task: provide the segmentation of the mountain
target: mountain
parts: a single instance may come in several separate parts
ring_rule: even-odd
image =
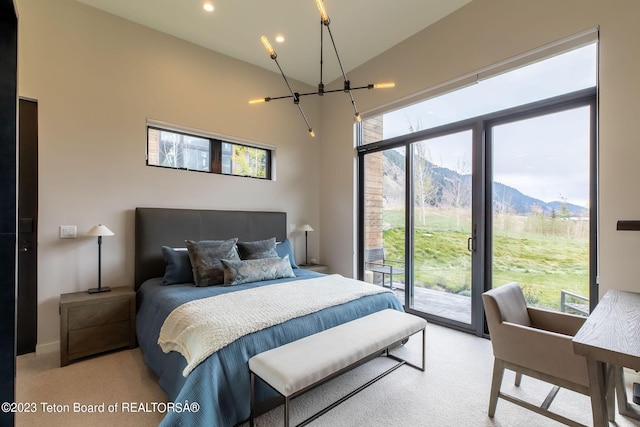
[[[470,174],[462,174],[450,169],[436,166],[427,161],[423,161],[423,170],[428,171],[423,173],[424,181],[424,205],[439,206],[455,206],[464,207],[470,205]],[[494,212],[505,212],[524,215],[541,212],[548,216],[561,214],[564,207],[570,216],[588,216],[588,208],[560,201],[546,202],[526,195],[514,188],[496,181],[493,185]],[[384,152],[383,177],[384,192],[387,203],[394,204],[404,204],[405,158],[404,154],[394,150],[388,150]],[[420,174],[420,165],[414,169],[414,174]],[[418,184],[415,190],[420,191]]]
[[[570,216],[588,216],[588,209],[577,205],[561,201],[546,202],[526,195],[514,188],[501,183],[496,182],[493,187],[494,211],[499,211],[506,208],[510,212],[523,215],[530,214],[536,212],[543,212],[546,216],[558,215],[562,214],[564,208]]]

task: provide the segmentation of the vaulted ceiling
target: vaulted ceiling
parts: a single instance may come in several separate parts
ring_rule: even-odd
[[[320,55],[320,16],[314,0],[78,0],[88,5],[229,56],[275,72],[279,72],[260,42],[260,37],[266,34],[278,55],[278,60],[287,76],[315,86],[319,81]],[[324,5],[331,20],[330,26],[343,67],[348,72],[470,2],[472,0],[396,0],[383,2],[379,0],[325,0]],[[325,31],[323,81],[327,84],[342,75],[330,41]],[[214,7],[213,13],[203,10],[204,3],[211,3]],[[278,34],[285,38],[281,44],[275,41]]]

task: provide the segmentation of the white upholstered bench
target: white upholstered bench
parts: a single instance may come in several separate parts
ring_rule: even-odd
[[[387,309],[357,319],[253,356],[249,361],[251,388],[251,407],[250,426],[254,427],[255,409],[255,376],[260,378],[284,397],[284,426],[289,427],[289,410],[290,400],[315,387],[365,362],[383,354],[399,362],[380,375],[309,418],[298,425],[305,425],[328,411],[401,366],[405,364],[424,371],[425,367],[425,336],[426,320],[410,314],[391,309]],[[422,365],[415,365],[390,353],[389,349],[422,330]]]

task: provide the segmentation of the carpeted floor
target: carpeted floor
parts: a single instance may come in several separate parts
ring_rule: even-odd
[[[482,427],[559,426],[556,422],[502,400],[498,404],[495,419],[486,417],[493,359],[490,341],[429,323],[427,327],[427,367],[425,373],[405,365],[310,424],[314,426],[340,427],[387,426]],[[60,368],[58,354],[19,356],[17,367],[16,402],[36,404],[37,412],[16,414],[16,426],[156,426],[163,417],[160,412],[133,412],[132,409],[150,409],[154,403],[166,402],[167,397],[157,384],[157,380],[143,363],[140,349],[120,351],[88,359]],[[392,362],[383,358],[379,358],[293,400],[292,406],[292,425],[331,403],[385,370]],[[562,389],[550,409],[586,425],[592,425],[589,397]],[[506,374],[502,389],[540,404],[550,389],[548,385],[526,377],[519,388],[513,387],[513,374]],[[258,418],[257,427],[282,426],[282,408],[278,408]],[[420,356],[420,337],[414,337],[400,352],[418,363]],[[622,427],[640,426],[639,422],[617,415],[615,425]],[[74,412],[74,408],[101,410],[101,402],[106,413]],[[53,412],[57,404],[59,409],[69,405],[70,412]],[[121,408],[127,402],[138,403],[126,411]]]

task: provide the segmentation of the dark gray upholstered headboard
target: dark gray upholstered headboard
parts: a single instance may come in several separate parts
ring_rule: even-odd
[[[237,238],[241,241],[250,241],[267,239],[273,237],[280,242],[287,238],[286,212],[226,211],[160,208],[136,208],[135,215],[135,286],[136,290],[146,279],[164,276],[165,263],[162,255],[161,246],[180,247],[185,247],[185,240],[205,240]]]

